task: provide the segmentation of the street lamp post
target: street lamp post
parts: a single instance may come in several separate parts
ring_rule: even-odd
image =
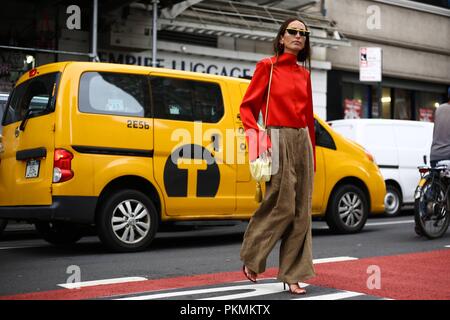
[[[157,0],[152,0],[153,8],[153,19],[152,24],[153,22],[152,37],[152,67],[156,67],[157,46],[157,23],[158,5],[159,1]]]

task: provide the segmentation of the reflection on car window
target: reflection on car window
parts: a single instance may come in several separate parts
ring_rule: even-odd
[[[222,95],[219,84],[198,81],[160,77],[151,77],[151,86],[155,118],[190,121],[199,121],[213,123],[217,122],[223,117],[224,111]]]
[[[79,111],[90,113],[119,115],[139,117],[150,117],[150,110],[148,100],[148,86],[147,77],[140,75],[123,74],[117,73],[87,72],[82,75],[80,80],[79,101]]]
[[[54,90],[56,86],[59,73],[49,73],[28,80],[22,83],[13,90],[9,104],[6,109],[6,114],[3,125],[5,125],[23,120],[28,110],[31,109],[35,110],[30,117],[38,116],[53,111],[54,107],[56,90]]]
[[[0,136],[2,133],[2,121],[5,109],[6,109],[6,105],[8,97],[8,94],[0,94]]]

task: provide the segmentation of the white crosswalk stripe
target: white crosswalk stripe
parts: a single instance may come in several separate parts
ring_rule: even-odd
[[[108,279],[91,281],[79,282],[60,284],[57,285],[59,286],[68,289],[78,289],[78,288],[94,286],[101,285],[112,284],[127,283],[139,281],[143,281],[147,280],[147,278],[141,277],[124,277],[126,278],[122,278]]]
[[[344,291],[342,292],[334,293],[315,296],[310,297],[296,298],[290,300],[336,300],[354,297],[361,296],[365,295],[366,294],[355,292],[348,291]]]
[[[349,291],[337,291],[336,289],[328,288],[315,287],[305,283],[299,283],[302,288],[309,287],[308,291],[309,295],[303,296],[298,296],[288,293],[283,287],[282,283],[278,282],[274,279],[270,278],[263,281],[272,281],[264,283],[262,282],[255,284],[242,284],[238,282],[226,286],[192,289],[178,291],[172,290],[164,292],[160,291],[156,292],[116,298],[115,300],[138,300],[173,299],[200,300],[233,300],[271,297],[268,299],[297,300],[336,300],[354,298],[383,299],[380,297],[369,296],[364,293]]]

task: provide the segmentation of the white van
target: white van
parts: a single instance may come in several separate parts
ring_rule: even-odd
[[[429,122],[410,121],[406,120],[374,119],[349,119],[330,121],[329,123],[335,131],[363,146],[366,149],[374,156],[375,161],[378,165],[385,180],[387,192],[385,199],[385,213],[389,216],[394,216],[399,215],[402,205],[412,204],[414,201],[414,191],[418,183],[420,176],[417,167],[425,163],[429,163],[429,157],[432,140],[434,124]]]

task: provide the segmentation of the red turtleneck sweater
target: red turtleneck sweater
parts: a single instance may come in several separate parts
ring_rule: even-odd
[[[274,64],[269,104],[269,112],[266,126],[278,126],[296,128],[308,128],[313,149],[314,159],[314,171],[316,166],[314,124],[311,81],[309,73],[305,68],[297,64],[297,57],[289,53],[282,53],[276,62],[276,57],[270,58]],[[256,135],[247,134],[247,143],[254,143],[258,148],[250,148],[249,160],[253,161],[271,145],[270,140],[266,135],[262,133],[257,124],[257,120],[261,110],[265,120],[267,92],[271,66],[269,57],[258,62],[252,79],[241,104],[240,109],[240,114],[245,130],[252,129],[260,133],[256,142]]]

